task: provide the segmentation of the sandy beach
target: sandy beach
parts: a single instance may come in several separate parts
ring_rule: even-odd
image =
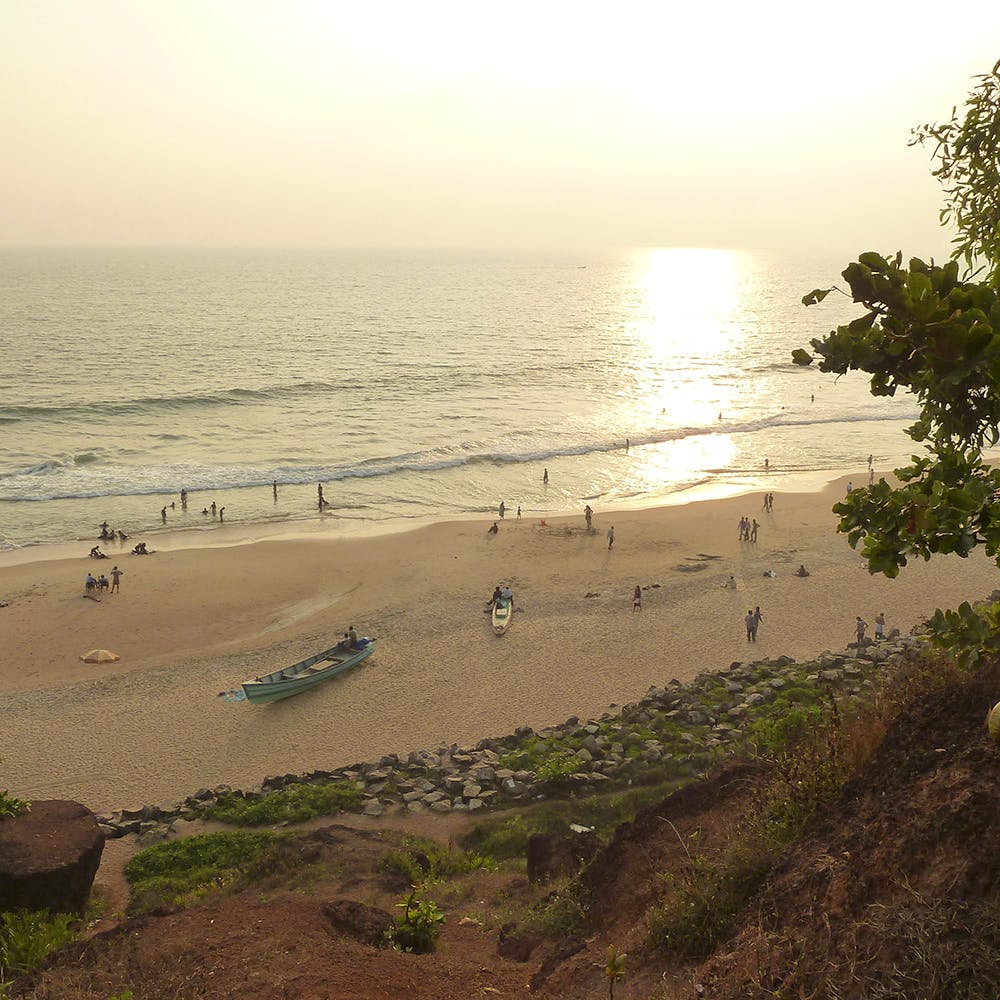
[[[172,804],[203,785],[252,786],[268,775],[330,767],[412,749],[470,743],[526,725],[539,728],[574,716],[591,717],[640,697],[650,687],[744,660],[786,654],[802,660],[852,640],[855,618],[885,613],[888,627],[906,631],[936,608],[986,597],[1000,578],[997,567],[980,555],[911,564],[896,581],[871,576],[836,528],[830,506],[844,491],[846,478],[813,493],[776,493],[773,514],[762,511],[762,493],[638,511],[596,512],[593,533],[586,532],[583,516],[501,522],[498,536],[487,535],[490,520],[437,523],[404,533],[364,538],[294,538],[205,546],[203,538],[174,536],[168,549],[144,558],[116,551],[101,563],[86,558],[86,543],[74,558],[12,558],[0,570],[3,651],[0,663],[0,785],[25,798],[76,798],[96,810],[147,803]],[[299,697],[264,707],[219,697],[242,680],[295,661],[332,644],[350,624],[379,640],[376,652],[363,666]],[[506,636],[495,638],[483,608],[498,581],[511,584],[517,613]],[[120,592],[96,601],[82,597],[86,572],[108,572],[115,562],[124,570]],[[748,647],[742,617],[758,604],[764,614],[756,647]],[[109,666],[82,663],[79,655],[96,646],[114,650],[122,660]],[[756,543],[738,541],[737,522],[744,514],[761,522]],[[643,587],[642,613],[631,610],[635,585]],[[792,575],[801,562],[811,571],[806,580]],[[606,532],[614,524],[615,544],[609,553]],[[723,588],[731,573],[739,583],[736,591]]]

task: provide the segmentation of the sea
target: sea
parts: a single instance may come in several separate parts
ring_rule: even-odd
[[[918,416],[914,397],[872,398],[862,375],[835,377],[793,365],[790,353],[860,313],[847,296],[833,292],[820,306],[803,307],[804,293],[838,283],[846,259],[789,257],[741,250],[670,248],[552,253],[454,250],[32,249],[0,250],[0,547],[9,550],[96,539],[103,523],[155,545],[159,535],[196,541],[259,525],[337,533],[396,530],[434,519],[481,518],[488,527],[503,500],[508,517],[541,518],[567,512],[649,506],[758,489],[775,491],[852,474],[867,482],[869,453],[878,472],[888,470],[916,449],[903,430]]]

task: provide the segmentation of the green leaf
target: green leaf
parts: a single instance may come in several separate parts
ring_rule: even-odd
[[[832,290],[831,287],[826,289],[816,289],[801,298],[803,305],[808,306],[822,302]]]

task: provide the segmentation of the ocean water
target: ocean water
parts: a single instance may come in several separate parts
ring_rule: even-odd
[[[501,502],[531,518],[583,508],[652,504],[685,497],[694,486],[780,489],[795,476],[823,471],[866,474],[868,453],[886,470],[914,450],[902,431],[917,415],[912,397],[873,400],[862,377],[834,379],[792,365],[790,352],[857,314],[847,298],[835,295],[808,310],[799,303],[804,292],[836,282],[846,259],[787,259],[741,251],[670,249],[552,255],[456,251],[65,250],[0,251],[0,324],[5,352],[0,374],[0,546],[7,548],[95,537],[102,522],[148,539],[163,530],[210,530],[219,524],[201,510],[224,505],[226,523],[322,521],[332,530],[404,525],[425,517],[488,516]],[[319,483],[329,505],[321,516],[316,505]]]

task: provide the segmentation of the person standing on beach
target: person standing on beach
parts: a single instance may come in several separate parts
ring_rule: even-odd
[[[753,610],[748,610],[744,620],[748,642],[756,642],[756,620]]]
[[[859,650],[863,647],[865,640],[865,631],[867,627],[867,623],[860,616],[856,616],[856,632],[857,646]]]
[[[167,519],[166,510],[166,505],[161,510],[161,519],[163,524],[166,524]]]
[[[869,454],[869,455],[867,459],[867,463],[870,470],[873,468],[873,454]]]
[[[115,564],[111,571],[111,584],[109,593],[114,592],[120,592],[120,577],[125,574]]]
[[[614,528],[613,524],[609,530],[607,535],[608,539],[608,552],[612,549],[615,539]]]
[[[584,509],[584,513],[586,524],[587,531],[590,532],[592,529],[592,518],[593,512],[588,503]]]
[[[217,505],[215,501],[213,501],[210,508],[213,519],[217,517]]]
[[[637,612],[641,612],[641,589],[640,585],[636,585],[633,596],[633,613]]]
[[[220,523],[222,523],[224,519],[224,515],[225,507],[223,506],[219,508],[219,519]]]
[[[276,503],[278,496],[278,485],[275,479],[272,484],[273,494],[273,498]]]
[[[547,468],[544,468],[543,473],[543,485],[548,485],[549,480],[549,476]]]
[[[500,519],[505,519],[505,502],[501,499],[498,509],[498,514]]]
[[[756,641],[757,633],[759,626],[763,619],[762,613],[760,607],[756,606],[753,614],[754,618],[753,635],[753,641]]]
[[[880,612],[874,619],[874,629],[875,627],[874,637],[876,642],[881,642],[884,638],[885,617],[884,612]]]
[[[522,517],[522,509],[520,505],[518,505],[516,515],[517,520],[520,520]]]
[[[753,519],[751,529],[750,528],[749,540],[755,544],[757,540],[757,534],[759,525],[755,518]]]

